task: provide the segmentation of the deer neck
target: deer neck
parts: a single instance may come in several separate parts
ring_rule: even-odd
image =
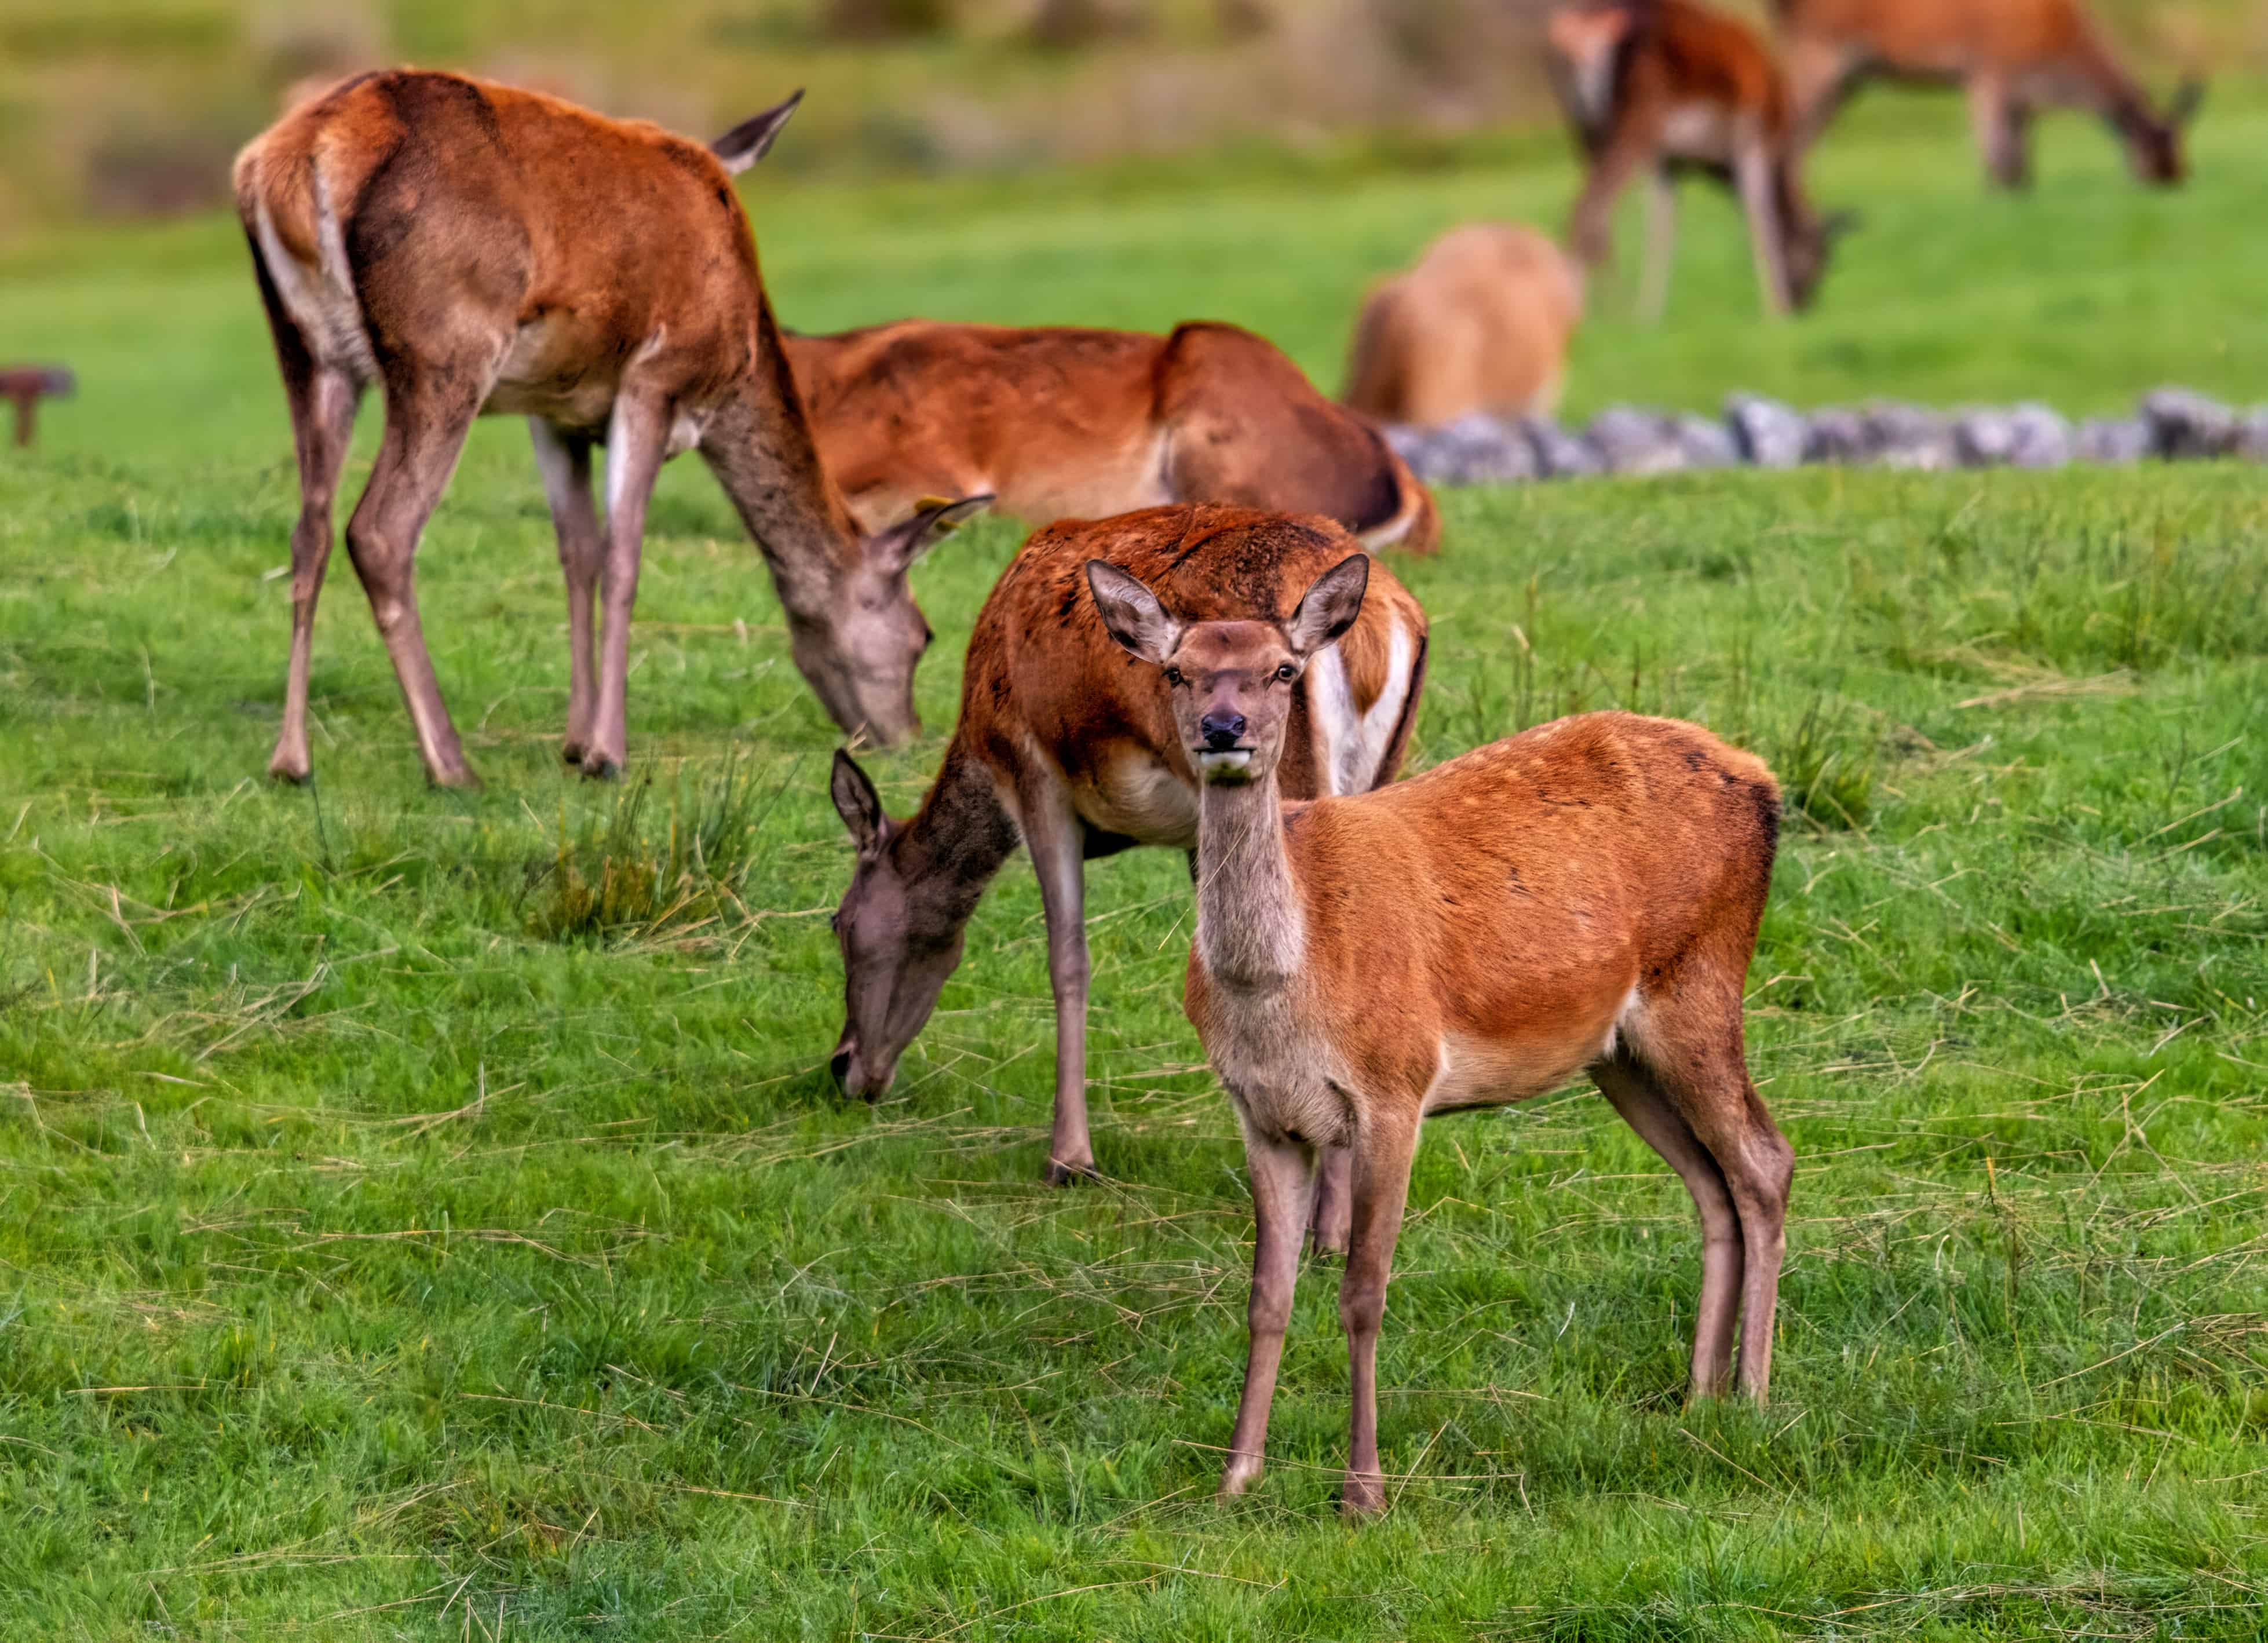
[[[1284,990],[1304,960],[1305,932],[1297,885],[1288,854],[1277,775],[1272,769],[1263,779],[1241,785],[1206,784],[1199,790],[1197,947],[1211,978],[1234,990],[1251,991]]]
[[[894,843],[898,866],[907,883],[913,932],[917,938],[943,942],[965,926],[986,888],[1020,842],[1017,829],[988,767],[957,747],[950,748],[939,777],[919,810]]]
[[[819,622],[838,613],[843,580],[859,564],[864,541],[845,501],[825,466],[783,339],[767,298],[760,294],[749,357],[712,422],[703,452],[764,556],[784,608],[793,616]]]

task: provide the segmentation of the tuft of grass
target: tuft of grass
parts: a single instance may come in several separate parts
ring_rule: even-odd
[[[1830,710],[1824,696],[1814,697],[1789,730],[1768,741],[1764,755],[1781,783],[1785,814],[1828,829],[1856,830],[1864,827],[1871,813],[1880,755],[1878,740],[1869,726],[1847,707]]]

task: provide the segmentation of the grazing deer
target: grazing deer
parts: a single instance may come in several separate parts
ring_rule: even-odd
[[[934,785],[910,821],[887,818],[872,783],[846,754],[836,757],[831,795],[858,848],[855,873],[834,921],[844,965],[846,1021],[831,1067],[848,1093],[879,1099],[960,960],[965,927],[984,888],[1020,840],[1028,849],[1042,893],[1057,1013],[1057,1096],[1047,1177],[1058,1183],[1094,1168],[1084,1094],[1088,959],[1084,932],[1083,860],[1143,844],[1190,850],[1197,841],[1197,772],[1155,672],[1137,667],[1107,638],[1084,580],[1086,563],[1100,558],[1158,585],[1183,608],[1210,615],[1288,611],[1294,596],[1355,544],[1332,522],[1217,506],[1154,508],[1101,521],[1065,520],[1036,533],[1002,576],[978,616],[968,651],[961,717]],[[1285,700],[1280,785],[1301,796],[1364,791],[1392,780],[1403,756],[1424,681],[1428,624],[1416,600],[1382,568],[1363,617]],[[1319,1246],[1344,1249],[1346,1198],[1326,1191],[1316,1206]]]
[[[1511,224],[1479,223],[1454,227],[1430,245],[1414,267],[1373,285],[1357,321],[1343,398],[1349,409],[1381,421],[1432,426],[1477,410],[1506,416],[1547,416],[1555,410],[1564,382],[1567,347],[1585,306],[1583,275],[1552,240],[1531,229]]]
[[[1992,181],[2013,189],[2029,183],[2029,127],[2035,110],[2044,106],[2074,107],[2095,113],[2119,135],[2137,178],[2153,184],[2176,185],[2185,175],[2182,134],[2203,99],[2203,82],[2186,81],[2161,116],[2117,59],[2104,33],[2080,0],[1775,0],[1778,27],[1786,44],[1794,110],[1794,143],[1799,152],[1815,142],[1859,83],[1875,76],[1964,85],[1976,136]]]
[[[1779,807],[1777,786],[1762,763],[1691,725],[1622,713],[1592,713],[1545,725],[1370,793],[1285,805],[1279,771],[1291,704],[1305,677],[1362,609],[1367,564],[1353,557],[1315,581],[1287,619],[1201,617],[1118,566],[1096,562],[1088,576],[1105,626],[1126,650],[1164,673],[1178,734],[1199,769],[1197,917],[1185,1004],[1243,1129],[1257,1220],[1248,1371],[1221,1492],[1240,1494],[1258,1477],[1319,1148],[1351,1153],[1351,1237],[1339,1299],[1351,1359],[1351,1454],[1343,1500],[1351,1513],[1383,1505],[1377,1440],[1375,1345],[1421,1121],[1428,1115],[1513,1101],[1556,1089],[1587,1070],[1617,1110],[1683,1179],[1700,1212],[1705,1244],[1691,1375],[1697,1395],[1722,1389],[1739,1319],[1738,1386],[1761,1401],[1766,1390],[1793,1153],[1754,1092],[1744,1062],[1742,995],[1772,871]]]
[[[1040,524],[1058,518],[1097,518],[1161,504],[1211,502],[1332,517],[1373,549],[1392,545],[1426,553],[1437,547],[1440,523],[1431,495],[1373,430],[1325,400],[1286,355],[1255,334],[1225,323],[1184,323],[1167,335],[1059,327],[1019,328],[909,320],[829,335],[788,335],[787,350],[823,456],[864,526],[877,530],[926,497],[994,493],[999,509]]]
[[[932,509],[864,542],[815,450],[761,279],[751,229],[729,179],[764,153],[794,108],[795,98],[728,132],[715,152],[646,123],[609,121],[554,98],[447,74],[402,70],[358,76],[294,108],[244,151],[235,166],[236,194],[286,390],[298,460],[303,506],[292,538],[293,628],[284,715],[270,773],[296,782],[309,774],[306,710],[313,617],[331,548],[333,505],[363,391],[383,386],[387,426],[369,483],[346,528],[347,547],[401,682],[430,778],[445,786],[474,784],[427,654],[413,583],[415,551],[478,415],[526,415],[555,523],[567,589],[572,667],[564,755],[597,776],[624,763],[628,640],[648,497],[662,461],[697,447],[762,548],[786,615],[795,662],[840,726],[891,741],[916,731],[911,675],[930,634],[907,586],[906,571],[932,540],[981,502]],[[592,505],[591,451],[607,446],[605,530]],[[604,613],[603,649],[593,661],[594,594]]]
[[[1587,178],[1571,219],[1570,247],[1587,269],[1602,265],[1609,254],[1612,207],[1622,191],[1642,170],[1653,180],[1639,311],[1649,320],[1659,319],[1666,305],[1675,225],[1675,181],[1681,172],[1697,172],[1733,187],[1744,210],[1765,310],[1777,317],[1808,306],[1824,273],[1834,240],[1854,219],[1816,212],[1803,189],[1787,86],[1763,41],[1744,23],[1683,0],[1622,0],[1621,4],[1580,5],[1556,11],[1548,26],[1554,82],[1587,164]]]

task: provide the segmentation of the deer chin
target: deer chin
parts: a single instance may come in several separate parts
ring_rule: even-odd
[[[1251,769],[1252,749],[1233,749],[1223,751],[1202,751],[1197,754],[1197,761],[1200,776],[1206,784],[1217,785],[1241,785],[1248,784],[1253,778]]]

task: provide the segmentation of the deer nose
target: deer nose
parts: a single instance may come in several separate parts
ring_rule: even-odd
[[[1240,713],[1208,713],[1201,717],[1200,728],[1210,751],[1228,751],[1233,749],[1247,732],[1247,719]]]

